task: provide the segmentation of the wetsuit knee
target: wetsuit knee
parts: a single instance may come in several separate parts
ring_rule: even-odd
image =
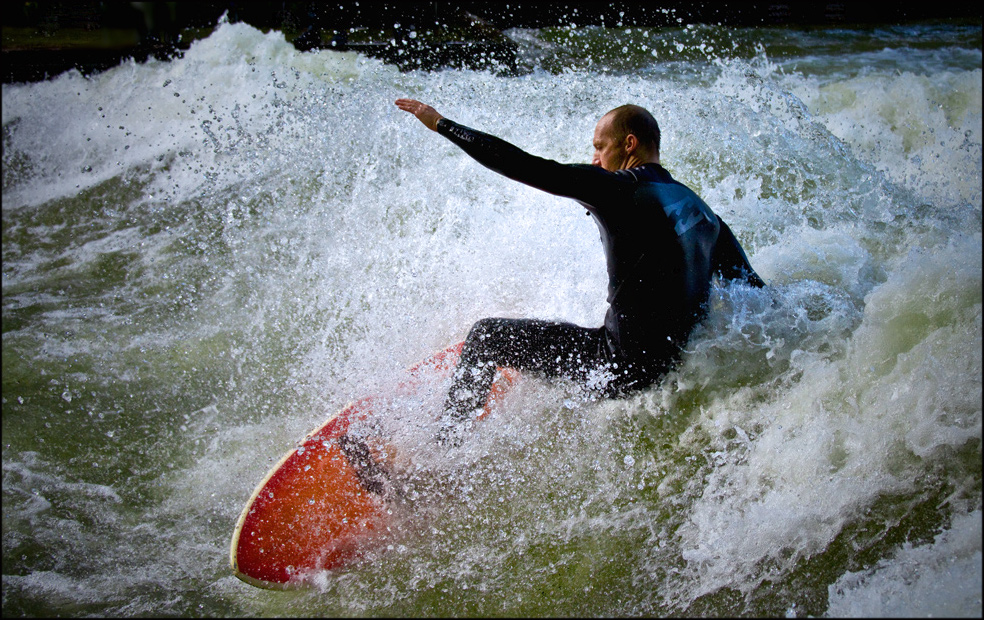
[[[473,325],[466,338],[466,342],[472,343],[485,341],[489,337],[500,331],[502,319],[494,318],[485,318],[478,321]]]

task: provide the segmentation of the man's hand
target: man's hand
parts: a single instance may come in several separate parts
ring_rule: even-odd
[[[402,110],[413,114],[427,127],[432,130],[436,131],[438,122],[443,116],[437,112],[434,108],[419,101],[411,99],[401,99],[396,100],[395,104]]]

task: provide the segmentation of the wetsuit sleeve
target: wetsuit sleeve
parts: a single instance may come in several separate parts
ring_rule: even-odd
[[[598,167],[584,164],[565,164],[532,155],[501,139],[456,123],[446,118],[438,120],[437,131],[450,140],[478,162],[490,169],[509,178],[555,195],[572,198],[588,204],[597,204],[602,201],[610,201],[615,193],[632,190],[634,177],[608,172]]]
[[[761,288],[767,285],[752,268],[748,259],[740,244],[730,229],[720,216],[716,216],[720,225],[720,230],[715,245],[712,257],[712,271],[717,273],[725,279],[740,279],[753,286]]]

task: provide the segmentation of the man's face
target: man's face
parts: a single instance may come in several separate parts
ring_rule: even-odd
[[[613,135],[611,119],[607,114],[600,120],[596,126],[593,138],[594,154],[591,165],[599,166],[608,171],[615,171],[621,169],[628,156],[624,148],[624,139],[617,142]]]

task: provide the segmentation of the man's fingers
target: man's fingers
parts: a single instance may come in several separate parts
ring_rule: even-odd
[[[396,99],[396,105],[403,110],[414,114],[418,114],[428,109],[430,107],[420,101],[409,99]]]
[[[420,102],[415,100],[407,99],[397,99],[396,104],[399,108],[405,111],[413,113],[416,113],[425,105]]]
[[[416,100],[400,98],[395,101],[396,105],[402,110],[406,111],[413,114],[426,126],[430,129],[436,131],[437,123],[443,117],[430,106]]]

